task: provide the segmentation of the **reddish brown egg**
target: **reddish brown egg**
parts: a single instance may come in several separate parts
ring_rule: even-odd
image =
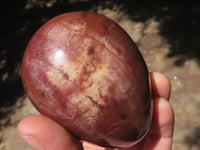
[[[33,104],[41,114],[45,115],[55,120],[69,130],[81,140],[85,140],[106,147],[130,147],[139,141],[145,134],[148,130],[151,122],[151,99],[149,90],[148,73],[146,65],[138,49],[132,40],[122,28],[111,20],[101,15],[88,12],[71,12],[55,17],[43,25],[34,35],[28,45],[24,55],[22,66],[22,76],[24,87],[29,98]]]

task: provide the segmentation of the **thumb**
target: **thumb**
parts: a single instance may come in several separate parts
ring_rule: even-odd
[[[54,121],[44,116],[36,115],[32,116],[30,116],[25,118],[19,123],[18,128],[19,135],[28,143],[32,146],[38,150],[56,150],[54,149],[63,150],[68,150],[66,149],[75,150],[81,150],[83,149],[81,143],[64,128]]]

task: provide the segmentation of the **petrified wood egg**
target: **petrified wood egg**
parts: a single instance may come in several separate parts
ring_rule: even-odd
[[[65,127],[80,139],[92,142],[105,147],[130,147],[139,141],[145,134],[148,130],[151,122],[151,99],[149,89],[148,73],[146,65],[139,51],[133,41],[121,27],[106,17],[94,13],[86,12],[71,12],[55,17],[43,25],[34,35],[28,45],[25,52],[22,65],[22,76],[24,87],[29,98],[33,104],[41,114],[45,115],[53,119]]]

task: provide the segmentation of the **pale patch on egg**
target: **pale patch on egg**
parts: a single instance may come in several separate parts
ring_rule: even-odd
[[[93,83],[93,79],[92,81],[91,77],[89,77],[88,80],[84,81],[82,81],[81,86],[81,88],[86,88],[90,87]]]
[[[83,42],[88,48],[90,46],[93,41],[91,38],[86,38],[88,37],[84,38]]]
[[[68,105],[78,106],[79,110],[80,111],[85,113],[82,113],[82,117],[86,119],[87,121],[87,122],[91,123],[96,120],[94,119],[98,117],[97,116],[100,111],[99,107],[89,98],[83,93],[78,93],[80,94],[72,94],[68,96],[68,98],[70,101],[71,102],[67,102],[66,105],[69,109],[74,107],[69,107]]]
[[[64,83],[68,82],[66,77],[63,76],[65,75],[58,70],[54,69],[51,70],[46,73],[46,74],[48,78],[49,81],[55,86],[61,89],[62,89],[62,88],[64,85]]]
[[[78,78],[79,78],[81,71],[82,66],[83,64],[76,62],[68,62],[64,64],[63,65],[62,67],[63,71],[64,71],[68,73],[69,75],[69,80],[72,82]]]
[[[108,65],[105,60],[106,60],[106,56],[103,55],[103,57],[104,57],[102,62],[100,63],[102,64],[97,64],[96,67],[96,71],[91,74],[90,78],[92,78],[93,82],[92,86],[88,88],[85,92],[93,98],[98,104],[103,106],[106,105],[105,101],[103,100],[101,96],[103,96],[107,94],[108,93],[108,89],[110,85],[110,83],[106,80],[104,79],[107,78],[113,78],[109,76],[111,75],[110,74],[108,69]]]
[[[76,21],[70,20],[70,23],[65,24],[67,23],[64,22],[60,23],[62,24],[68,28],[71,32],[73,32],[81,34],[85,33],[86,29],[87,29],[86,25],[87,25],[85,21],[83,20],[79,20],[78,22]]]

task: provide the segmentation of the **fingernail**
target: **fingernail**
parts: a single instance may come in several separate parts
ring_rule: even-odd
[[[39,143],[35,138],[31,136],[21,135],[22,138],[29,144],[34,148],[37,150],[43,150],[43,149],[41,145]]]

